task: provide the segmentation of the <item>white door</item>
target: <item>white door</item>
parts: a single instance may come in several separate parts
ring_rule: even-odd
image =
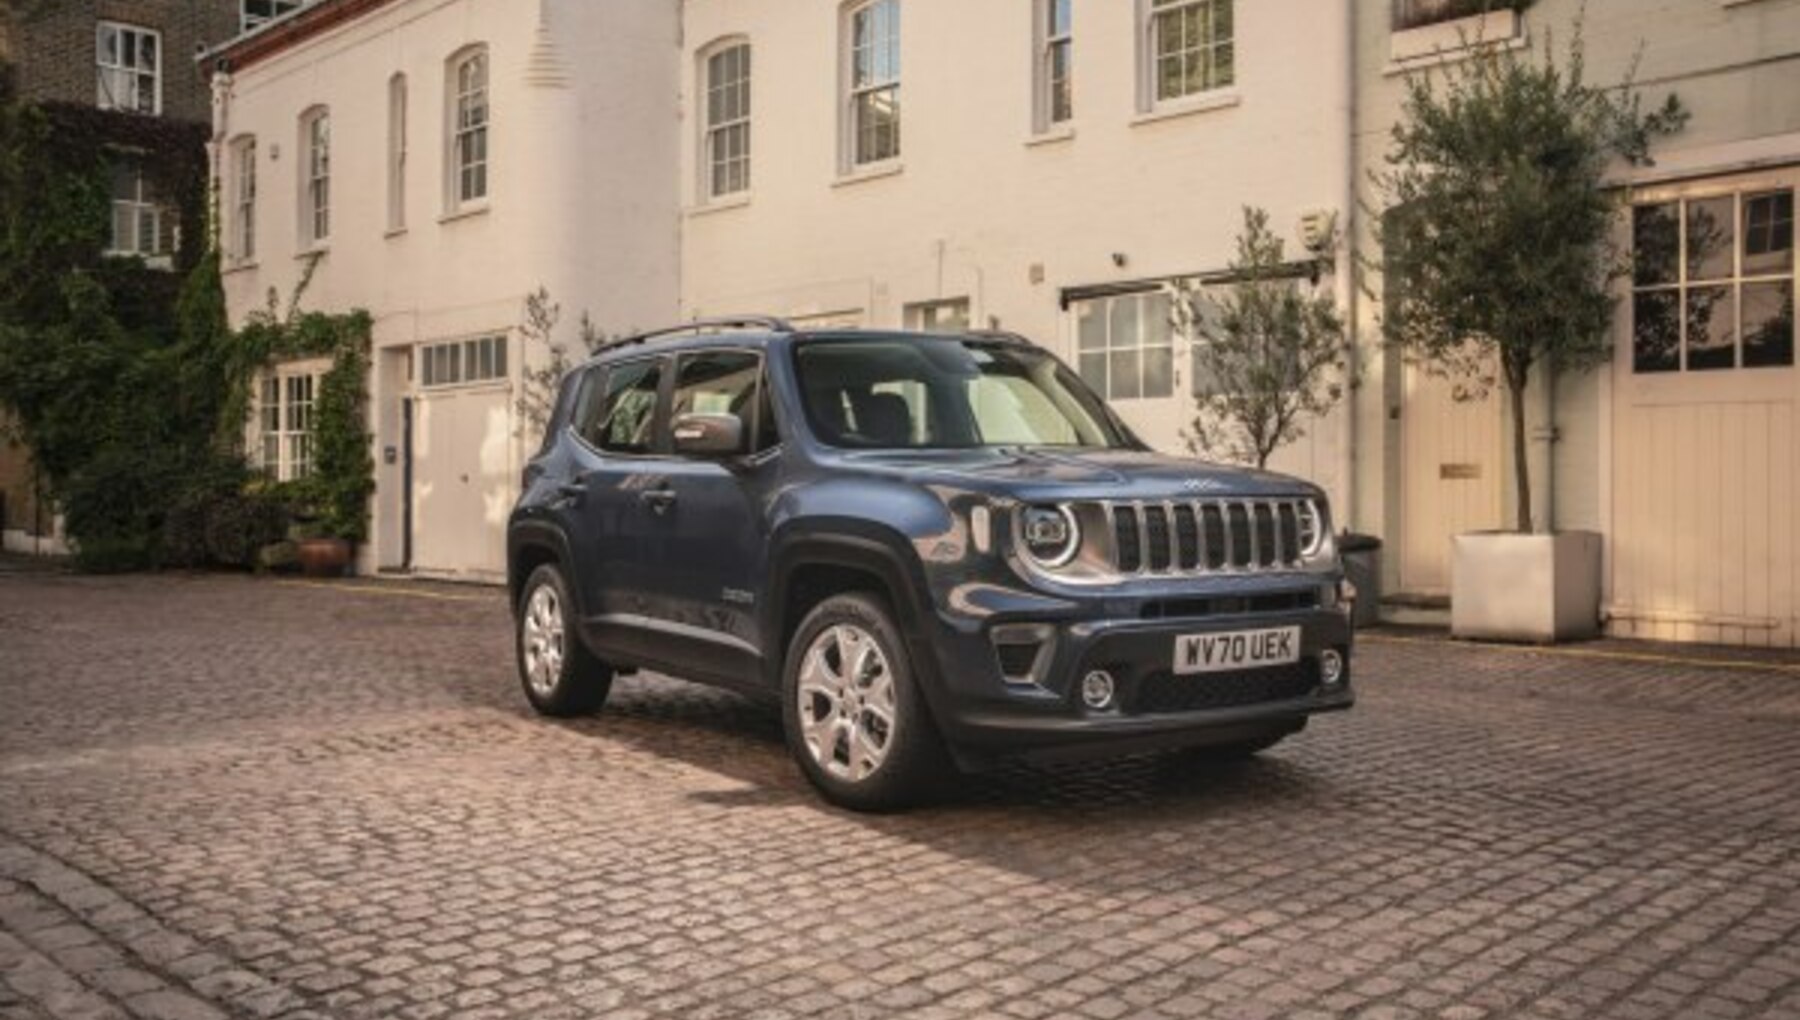
[[[1800,370],[1795,369],[1795,199],[1800,173],[1784,170],[1640,191],[1633,195],[1632,230],[1639,268],[1621,308],[1614,366],[1609,628],[1613,634],[1654,639],[1790,647],[1799,645],[1800,515],[1795,509],[1800,493]]]
[[[1504,455],[1505,397],[1491,390],[1482,400],[1457,400],[1457,384],[1407,366],[1402,417],[1402,502],[1400,580],[1403,591],[1409,594],[1445,595],[1449,594],[1451,537],[1459,533],[1504,527],[1504,471],[1509,463]]]
[[[412,542],[414,569],[424,573],[483,579],[504,578],[506,520],[516,496],[518,469],[508,387],[489,385],[481,388],[423,391],[415,401],[413,437]]]

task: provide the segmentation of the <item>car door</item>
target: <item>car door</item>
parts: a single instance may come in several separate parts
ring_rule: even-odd
[[[571,421],[574,463],[563,486],[565,526],[575,553],[574,584],[581,593],[586,628],[593,643],[604,651],[633,652],[642,642],[642,632],[653,617],[656,526],[650,506],[663,483],[667,457],[657,445],[667,359],[648,356],[598,367],[584,386]]]
[[[779,433],[773,421],[759,352],[739,349],[706,349],[683,352],[674,361],[668,413],[660,427],[666,430],[685,413],[729,413],[741,418],[745,443],[742,452],[724,456],[673,456],[666,462],[659,490],[666,494],[650,505],[657,563],[649,575],[656,611],[682,646],[691,671],[730,682],[756,679],[761,653],[756,604],[764,586],[768,539],[767,512],[779,460]]]

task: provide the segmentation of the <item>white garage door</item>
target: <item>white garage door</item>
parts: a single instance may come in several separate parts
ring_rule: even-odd
[[[505,575],[505,523],[516,495],[518,471],[512,425],[510,387],[489,385],[482,388],[426,391],[415,400],[412,448],[412,566],[417,572],[496,581]]]
[[[1795,512],[1800,493],[1800,369],[1795,368],[1795,198],[1800,172],[1780,171],[1635,193],[1632,214],[1638,268],[1623,313],[1615,366],[1610,627],[1615,634],[1662,639],[1792,647],[1800,644],[1800,515]]]

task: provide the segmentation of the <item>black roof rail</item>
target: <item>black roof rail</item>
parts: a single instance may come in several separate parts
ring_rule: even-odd
[[[1026,336],[1009,330],[988,328],[964,330],[964,335],[980,339],[993,340],[1021,343],[1031,345],[1032,341]]]
[[[596,351],[642,343],[658,337],[732,328],[763,328],[773,332],[788,333],[795,332],[793,326],[785,320],[775,316],[746,315],[695,319],[678,325],[634,334],[601,345]]]

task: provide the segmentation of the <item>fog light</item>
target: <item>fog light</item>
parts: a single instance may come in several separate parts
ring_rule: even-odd
[[[1094,670],[1085,675],[1082,681],[1081,690],[1083,701],[1089,708],[1104,709],[1111,706],[1115,692],[1115,683],[1111,674],[1104,670]]]
[[[1320,678],[1323,685],[1329,687],[1335,686],[1342,682],[1344,675],[1345,662],[1341,653],[1334,649],[1325,649],[1320,656]]]

